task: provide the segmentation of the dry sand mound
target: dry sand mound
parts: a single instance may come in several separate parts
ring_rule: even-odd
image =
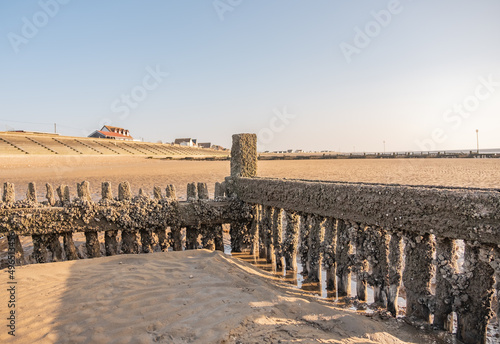
[[[15,337],[8,336],[4,325],[0,335],[0,343],[266,343],[305,343],[320,342],[327,343],[432,343],[431,339],[396,320],[385,321],[370,319],[352,312],[335,308],[329,303],[306,296],[301,291],[274,279],[271,275],[244,262],[220,253],[202,250],[138,255],[123,255],[96,259],[32,265],[17,268],[17,328]],[[6,288],[1,287],[0,300],[8,300]],[[1,285],[6,286],[7,274],[4,269],[1,273]],[[2,306],[1,319],[7,319],[7,309]]]

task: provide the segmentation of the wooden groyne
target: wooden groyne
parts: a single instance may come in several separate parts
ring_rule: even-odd
[[[165,251],[199,248],[222,249],[222,225],[230,224],[231,249],[235,252],[249,251],[256,256],[265,257],[276,269],[297,270],[298,256],[307,281],[319,281],[322,269],[326,270],[327,290],[336,291],[339,297],[351,297],[351,277],[356,276],[356,298],[364,303],[367,299],[367,287],[373,288],[375,303],[395,317],[399,312],[397,301],[400,289],[404,285],[406,304],[405,317],[409,322],[451,332],[453,321],[457,321],[457,338],[466,343],[485,343],[488,323],[494,314],[500,314],[500,310],[492,307],[492,297],[500,289],[500,190],[393,185],[257,178],[257,163],[256,136],[252,134],[234,135],[231,156],[231,175],[216,185],[213,199],[209,199],[206,183],[192,183],[187,186],[187,202],[178,202],[173,186],[153,189],[153,199],[141,191],[135,196],[131,195],[129,183],[123,182],[118,187],[118,194],[114,198],[110,183],[103,182],[101,200],[94,202],[90,199],[89,183],[83,182],[77,185],[78,196],[70,200],[69,187],[62,185],[55,190],[46,184],[46,201],[38,202],[35,185],[30,183],[26,199],[15,202],[14,185],[4,183],[3,201],[0,205],[0,233],[8,234],[12,249],[12,259],[23,262],[19,236],[31,236],[34,244],[33,256],[38,263],[46,262],[48,257],[78,259],[72,237],[75,232],[85,232],[87,257],[124,253],[152,252],[153,244]],[[457,243],[465,247],[463,267],[458,266]],[[104,233],[105,253],[100,250],[99,233]],[[181,228],[186,230],[185,243],[181,239]]]

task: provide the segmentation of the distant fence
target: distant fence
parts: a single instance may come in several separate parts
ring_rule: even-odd
[[[253,255],[264,257],[277,269],[296,270],[299,255],[304,274],[309,281],[318,281],[322,268],[326,270],[327,288],[342,297],[351,295],[351,276],[356,276],[356,297],[366,302],[368,285],[374,289],[374,302],[396,316],[398,312],[397,300],[402,281],[405,289],[406,317],[410,322],[433,325],[436,329],[451,331],[453,314],[457,315],[457,337],[465,343],[482,343],[486,341],[487,327],[493,313],[492,300],[495,289],[498,295],[500,275],[500,190],[430,187],[257,178],[256,136],[252,134],[234,135],[231,155],[231,175],[222,183],[217,183],[213,200],[209,200],[206,183],[188,184],[188,201],[178,203],[173,186],[168,186],[165,191],[155,187],[152,200],[141,192],[133,198],[128,183],[119,184],[117,198],[112,197],[110,183],[102,183],[102,199],[98,202],[91,202],[88,182],[77,184],[78,198],[70,200],[68,186],[59,186],[55,192],[48,184],[45,203],[38,203],[34,183],[29,185],[27,199],[15,202],[13,184],[4,183],[3,201],[0,205],[0,233],[8,234],[15,243],[15,259],[21,264],[24,257],[18,236],[31,235],[34,247],[33,256],[37,262],[46,262],[50,256],[57,260],[78,258],[72,239],[73,232],[85,232],[87,257],[101,256],[98,232],[104,232],[104,254],[151,252],[154,248],[181,250],[202,247],[223,250],[222,224],[230,224],[231,248],[236,252],[249,249]],[[457,241],[462,241],[465,248],[463,268],[459,269],[457,262]],[[182,243],[181,228],[186,228],[185,247]],[[58,239],[63,236],[63,250]],[[430,285],[435,278],[435,289]]]

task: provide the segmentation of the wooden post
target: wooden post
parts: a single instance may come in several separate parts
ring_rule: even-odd
[[[275,256],[274,260],[276,265],[276,270],[282,270],[284,265],[282,247],[283,233],[282,226],[282,222],[283,210],[279,208],[274,208],[272,222],[272,240]]]
[[[193,226],[186,226],[186,249],[197,249],[198,245],[199,229]],[[194,202],[198,200],[198,191],[197,184],[193,182],[187,185],[187,201]]]
[[[308,243],[308,269],[307,280],[310,282],[319,282],[321,279],[322,252],[321,245],[324,239],[324,233],[323,224],[325,219],[317,215],[313,215],[311,218],[311,226],[309,238]]]
[[[337,241],[337,223],[336,219],[330,217],[326,219],[324,226],[325,230],[324,246],[323,257],[323,265],[326,271],[326,289],[329,291],[337,291],[336,274],[337,266],[335,257],[336,253]]]
[[[137,238],[137,231],[130,229],[122,229],[122,242],[121,249],[122,253],[127,254],[138,254],[139,250]],[[119,184],[118,191],[118,197],[119,201],[125,202],[130,201],[132,197],[130,185],[128,181]]]
[[[356,265],[354,266],[356,273],[356,293],[359,301],[367,301],[367,281],[368,265],[366,249],[366,244],[367,236],[365,230],[365,226],[351,221],[350,228],[351,232],[352,231],[356,249],[355,257],[354,257]]]
[[[301,214],[300,217],[299,245],[298,250],[300,257],[302,268],[302,273],[304,276],[308,276],[310,271],[308,263],[309,251],[309,237],[311,229],[311,221],[310,216],[304,215],[306,214]]]
[[[337,268],[338,284],[337,293],[339,297],[351,297],[351,274],[352,268],[351,261],[351,257],[353,249],[348,229],[345,222],[339,219],[337,223],[338,227],[337,249],[336,254]]]
[[[215,237],[215,249],[219,251],[224,252],[223,232],[223,228],[222,225],[215,225],[213,231],[214,229]]]
[[[397,302],[399,294],[399,289],[402,278],[402,265],[403,247],[402,234],[399,232],[393,232],[391,234],[389,246],[389,278],[388,283],[389,283],[387,299],[387,309],[395,318],[398,314],[398,306]]]
[[[117,239],[118,231],[114,230],[108,230],[110,231],[105,231],[104,235],[105,245],[106,256],[112,256],[118,254],[118,241]],[[111,183],[109,182],[103,182],[101,186],[101,202],[105,202],[113,200],[113,196],[112,192]]]
[[[61,203],[64,205],[65,205],[71,202],[70,197],[69,187],[66,185],[60,185],[56,190]]]
[[[468,279],[468,285],[464,291],[459,297],[460,301],[457,311],[458,315],[457,328],[457,338],[466,344],[478,343],[482,344],[486,343],[487,328],[491,314],[491,304],[493,293],[494,277],[494,270],[488,263],[482,259],[480,252],[480,247],[476,246],[471,242],[465,241],[464,265],[465,275],[471,275]]]
[[[27,200],[28,202],[37,203],[37,199],[36,184],[35,182],[30,182],[28,185],[27,196]]]
[[[11,231],[9,240],[14,240],[15,250],[15,264],[20,265],[24,265],[24,251],[18,235]],[[7,182],[3,183],[3,192],[2,201],[8,204],[11,204],[15,202],[15,189],[14,184]]]
[[[253,219],[251,225],[250,233],[251,243],[251,253],[254,257],[258,257],[259,255],[259,229],[261,210],[260,211],[261,207],[260,205],[253,205],[252,207],[252,211]]]
[[[403,281],[406,292],[406,300],[407,304],[406,315],[409,318],[413,318],[427,322],[430,322],[430,317],[431,313],[426,300],[430,300],[431,292],[430,288],[434,267],[432,263],[435,246],[431,239],[429,234],[425,234],[421,236],[411,233],[407,233],[405,237],[406,238],[405,255],[405,268],[403,274]]]
[[[8,203],[14,203],[15,201],[15,188],[14,184],[7,182],[6,181],[3,185],[3,196],[2,198],[3,202]]]
[[[300,218],[298,214],[294,212],[290,211],[286,211],[286,227],[285,236],[283,244],[283,251],[285,260],[285,264],[286,270],[297,271],[297,254],[299,237],[300,223]]]
[[[85,231],[86,243],[87,258],[95,258],[101,256],[100,248],[100,244],[98,239],[98,235],[97,231]],[[77,191],[78,197],[82,200],[87,202],[91,202],[90,185],[88,181],[83,181],[77,185]]]
[[[449,238],[436,237],[436,289],[435,293],[436,299],[436,303],[433,323],[436,328],[450,332],[453,330],[453,321],[448,320],[449,315],[453,312],[453,305],[452,286],[449,281],[457,274],[457,248],[454,240]]]
[[[181,227],[177,224],[170,224],[170,231],[171,237],[173,244],[173,251],[182,251],[182,242]],[[176,189],[174,185],[171,184],[166,187],[166,198],[171,205],[178,206],[178,201],[176,193]]]
[[[368,226],[366,229],[366,250],[365,255],[371,266],[372,273],[368,281],[373,288],[374,292],[374,299],[375,303],[383,307],[387,307],[387,303],[389,284],[389,247],[391,238],[384,229],[374,226]]]

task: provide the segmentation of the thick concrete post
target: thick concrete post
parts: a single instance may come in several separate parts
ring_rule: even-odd
[[[337,293],[339,297],[351,297],[351,282],[352,260],[351,256],[353,252],[353,249],[348,229],[346,223],[342,220],[338,220],[337,225],[338,230],[337,233],[338,236],[337,241],[337,249],[336,254],[337,268],[338,284]]]
[[[240,177],[255,177],[257,174],[257,138],[256,134],[236,134],[232,136],[231,163],[231,177],[235,178]]]
[[[450,281],[457,273],[457,248],[454,239],[437,237],[436,240],[436,292],[435,290],[436,302],[433,325],[438,329],[452,332],[453,326],[453,321],[449,321],[448,317],[453,311],[453,307],[452,286]]]
[[[433,257],[435,246],[431,239],[429,234],[425,234],[421,236],[411,233],[407,233],[405,237],[406,238],[405,255],[405,266],[403,274],[403,281],[406,292],[406,299],[407,303],[406,316],[411,319],[412,318],[429,322],[431,313],[428,305],[431,295],[431,280],[434,272]]]
[[[284,241],[283,246],[285,260],[286,270],[297,271],[297,254],[299,237],[300,223],[300,218],[298,214],[294,212],[290,211],[286,211],[286,228]]]
[[[337,266],[336,261],[337,233],[337,228],[336,219],[330,217],[326,219],[324,225],[325,233],[324,237],[323,254],[323,265],[326,271],[326,289],[329,291],[337,291],[336,274]]]

